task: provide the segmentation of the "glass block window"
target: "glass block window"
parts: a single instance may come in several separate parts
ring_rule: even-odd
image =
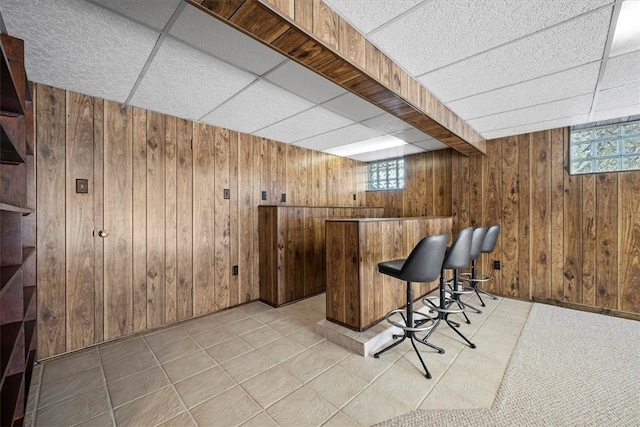
[[[640,121],[635,121],[602,126],[585,129],[570,130],[570,173],[577,174],[620,171],[640,169]]]
[[[369,163],[369,190],[372,191],[382,190],[403,189],[405,184],[404,165],[404,158],[398,158],[396,159],[390,159],[379,161]]]

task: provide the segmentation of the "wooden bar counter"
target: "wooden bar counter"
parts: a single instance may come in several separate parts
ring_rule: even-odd
[[[404,282],[378,272],[376,265],[380,262],[407,257],[416,244],[425,236],[439,234],[447,234],[451,240],[452,224],[452,217],[416,217],[408,218],[327,219],[326,224],[326,281],[327,301],[326,316],[328,320],[357,331],[363,331],[383,319],[387,312],[406,305],[406,286]],[[414,296],[422,296],[438,286],[437,282],[414,284]]]
[[[367,207],[288,206],[260,205],[258,209],[259,219],[259,266],[260,300],[275,307],[317,294],[325,291],[325,220],[329,218],[341,218],[374,217],[383,215],[383,208]]]

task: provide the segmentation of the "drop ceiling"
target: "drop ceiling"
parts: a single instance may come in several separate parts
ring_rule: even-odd
[[[444,144],[180,0],[69,0],[45,1],[3,0],[0,10],[8,34],[24,39],[26,67],[30,80],[321,151],[344,152],[371,138],[374,142],[387,135],[404,140],[408,145],[347,156],[366,161],[446,148]],[[527,1],[463,0],[323,0],[486,139],[640,114],[640,39],[613,43],[612,25],[619,19],[622,0]]]

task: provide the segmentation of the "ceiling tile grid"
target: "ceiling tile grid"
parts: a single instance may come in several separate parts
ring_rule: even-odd
[[[520,126],[507,128],[494,131],[485,132],[484,135],[488,140],[510,136],[548,130],[566,126],[577,125],[585,123],[589,121],[589,114],[580,114],[575,116],[557,118],[552,120],[542,121]]]
[[[354,124],[353,121],[332,112],[319,106],[317,106],[301,113],[259,130],[255,134],[259,136],[287,143],[291,143],[339,128],[348,126]]]
[[[369,127],[379,131],[383,133],[390,134],[399,132],[405,130],[411,129],[412,126],[401,120],[389,114],[384,114],[386,115],[376,117],[363,121],[362,124]]]
[[[265,78],[283,88],[299,95],[315,103],[321,103],[345,93],[345,90],[334,83],[313,72],[301,65],[291,60],[289,60],[266,75]]]
[[[161,1],[153,0],[138,0],[134,1],[128,0],[87,0],[93,3],[98,4],[151,27],[158,31],[162,31],[181,2],[183,0],[165,0]]]
[[[631,83],[640,82],[640,50],[611,58],[607,62],[605,72],[600,87],[602,89],[607,89],[626,85]]]
[[[141,25],[109,12],[98,6],[79,0],[55,1],[43,1],[3,0],[0,9],[9,33],[14,36],[25,40],[25,66],[30,79],[37,82],[119,102],[126,100],[158,38],[159,34]]]
[[[357,123],[352,125],[341,128],[295,142],[294,145],[302,147],[321,151],[331,148],[377,137],[384,135],[383,133]]]
[[[361,33],[366,34],[370,32],[389,21],[399,16],[419,4],[425,2],[422,0],[322,0],[329,6],[352,24]]]
[[[411,144],[404,145],[387,149],[376,151],[362,153],[348,156],[353,159],[365,162],[375,161],[381,159],[399,157],[424,152],[425,150],[421,148]]]
[[[636,116],[640,110],[640,102],[639,104],[626,106],[618,107],[608,110],[596,111],[592,112],[589,118],[581,123],[585,123],[592,122],[608,120],[612,118],[624,118],[630,116]]]
[[[385,114],[385,111],[358,96],[348,92],[322,104],[323,107],[356,121],[361,121]]]
[[[429,151],[437,150],[449,148],[448,146],[433,138],[427,140],[418,142],[412,144],[414,145],[421,148],[426,150]]]
[[[628,106],[636,106],[640,105],[640,83],[634,83],[634,84],[608,89],[602,90],[598,93],[593,110],[598,111],[611,110],[616,108]]]

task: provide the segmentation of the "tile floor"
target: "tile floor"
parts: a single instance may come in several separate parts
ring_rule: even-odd
[[[156,331],[109,343],[41,363],[35,368],[25,422],[26,426],[126,426],[192,426],[236,425],[253,426],[286,425],[369,426],[415,409],[480,408],[491,405],[514,346],[531,307],[530,303],[508,299],[490,300],[482,315],[470,314],[472,325],[462,323],[461,330],[477,344],[477,349],[469,349],[447,326],[439,327],[432,336],[432,342],[447,349],[443,356],[426,346],[418,345],[434,379],[427,380],[411,345],[406,342],[378,358],[359,356],[315,334],[315,324],[325,316],[325,295],[320,295],[278,309],[256,302],[184,322]]]

